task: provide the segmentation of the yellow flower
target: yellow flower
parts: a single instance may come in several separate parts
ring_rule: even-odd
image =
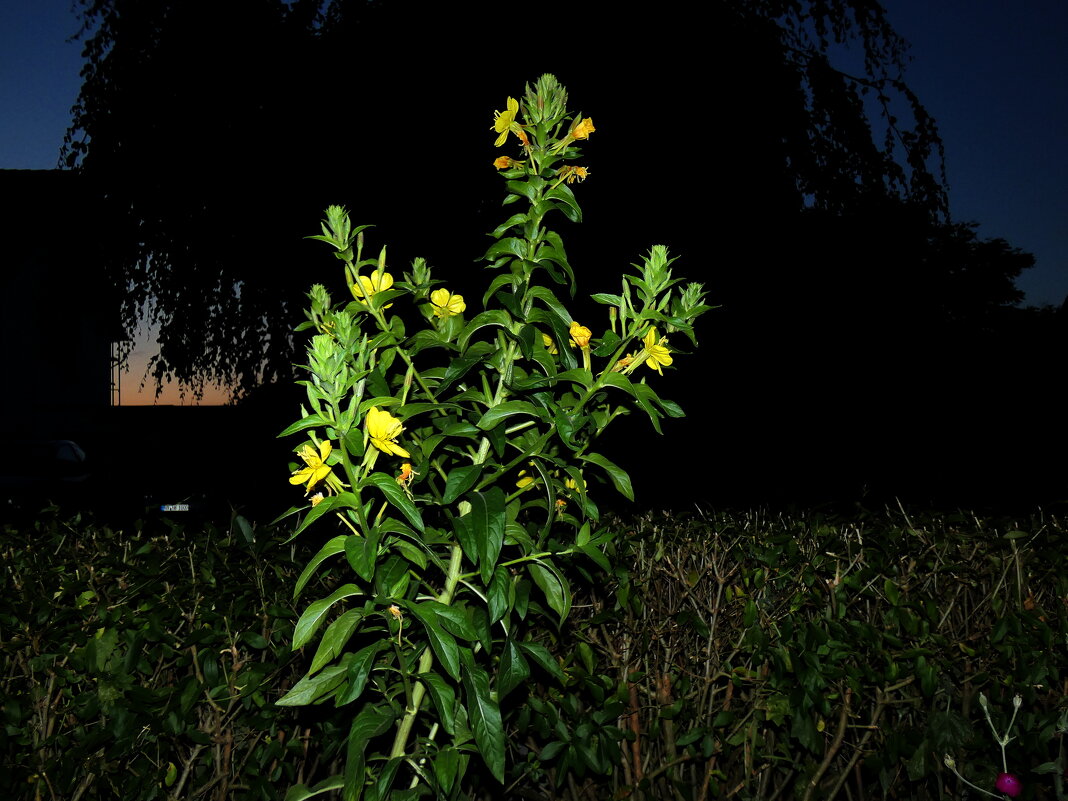
[[[526,470],[521,470],[518,475],[519,477],[516,483],[516,487],[520,489],[525,489],[537,480],[533,477],[528,475]]]
[[[651,327],[644,338],[646,357],[646,365],[662,375],[661,366],[670,366],[673,361],[669,350],[666,346],[667,338],[659,338],[655,327]]]
[[[372,407],[368,410],[365,420],[366,430],[374,446],[381,452],[409,458],[411,454],[393,441],[404,431],[402,423],[386,411]]]
[[[565,481],[565,488],[569,490],[576,491],[580,489],[585,492],[586,487],[586,483],[584,479],[581,479],[581,485],[569,476]]]
[[[376,270],[369,276],[357,275],[358,283],[350,285],[350,289],[355,299],[360,302],[366,304],[374,294],[390,289],[393,285],[395,279],[388,273],[381,273]]]
[[[330,473],[332,468],[325,463],[332,450],[332,446],[328,440],[324,440],[319,446],[318,454],[313,448],[306,444],[297,453],[307,466],[294,472],[288,481],[294,485],[306,483],[306,491],[310,492],[312,487],[327,477]]]
[[[542,340],[544,346],[550,355],[558,355],[558,350],[554,340],[548,334],[542,333]]]
[[[574,139],[587,139],[591,133],[596,131],[591,118],[585,118],[576,123],[571,129],[570,136]]]
[[[461,313],[466,309],[466,305],[461,295],[453,294],[447,290],[442,288],[433,291],[430,295],[430,301],[434,308],[434,314],[441,318],[447,318]]]
[[[588,348],[592,333],[589,328],[583,326],[578,323],[573,321],[570,326],[569,332],[571,339],[569,344],[573,347]]]
[[[521,126],[515,120],[519,107],[518,101],[511,97],[507,97],[507,110],[494,112],[495,121],[492,127],[499,135],[495,142],[495,146],[499,147],[506,141],[509,131],[513,132],[526,146],[530,143]]]

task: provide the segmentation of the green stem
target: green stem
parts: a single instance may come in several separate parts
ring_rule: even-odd
[[[390,754],[391,758],[404,756],[409,738],[426,693],[426,685],[422,682],[417,682],[412,689],[410,700],[403,717],[398,727]],[[454,597],[457,585],[460,579],[460,567],[463,557],[462,548],[457,544],[453,544],[448,572],[444,589],[435,600],[445,605],[450,605]],[[428,645],[419,659],[417,670],[419,674],[428,672],[433,664],[433,651]]]

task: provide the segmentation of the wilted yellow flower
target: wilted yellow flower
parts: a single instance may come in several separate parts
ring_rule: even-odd
[[[306,466],[294,472],[288,481],[294,485],[306,483],[306,491],[310,492],[312,487],[327,477],[330,473],[332,468],[325,463],[332,450],[331,443],[325,439],[319,446],[318,454],[311,446],[304,444],[298,452],[301,459],[305,462]]]
[[[647,366],[655,370],[662,375],[661,366],[670,366],[673,361],[669,350],[666,346],[667,338],[659,338],[656,328],[651,326],[643,340],[647,357],[645,362]]]
[[[577,180],[581,182],[585,180],[588,176],[588,169],[585,167],[579,167],[570,165],[566,165],[559,170],[557,174],[561,179],[565,179],[568,184],[572,184]]]
[[[466,309],[466,305],[461,295],[452,293],[445,289],[441,288],[433,291],[430,295],[430,301],[434,308],[434,314],[441,318],[447,318],[461,313]]]
[[[311,496],[310,501],[313,508],[323,501],[324,497],[320,491]]]
[[[505,143],[509,130],[516,135],[525,146],[530,144],[525,132],[515,119],[519,109],[518,100],[508,96],[505,111],[494,111],[495,122],[492,127],[499,135],[494,145],[499,147]]]
[[[574,321],[570,324],[569,333],[571,338],[570,343],[572,347],[588,348],[592,333],[589,328],[585,327]]]
[[[572,128],[569,135],[574,139],[587,139],[591,133],[596,131],[591,118],[585,118],[576,123]]]
[[[515,166],[520,166],[525,162],[517,161],[507,156],[501,156],[494,160],[493,165],[497,170],[509,169]]]
[[[388,273],[380,272],[376,270],[369,276],[357,275],[358,283],[350,284],[350,289],[355,299],[360,302],[366,304],[374,294],[390,289],[393,285],[395,279]]]
[[[632,364],[634,358],[634,354],[628,354],[617,361],[613,368],[613,372],[620,372],[624,370]]]
[[[380,410],[376,407],[371,407],[366,414],[365,423],[367,432],[373,445],[381,452],[408,458],[411,454],[393,441],[405,430],[400,421],[384,410]]]
[[[402,464],[400,473],[396,478],[397,483],[402,486],[406,486],[412,479],[417,474],[414,472],[410,463],[406,462]]]
[[[542,333],[543,344],[550,355],[558,355],[558,350],[554,340],[548,334]]]

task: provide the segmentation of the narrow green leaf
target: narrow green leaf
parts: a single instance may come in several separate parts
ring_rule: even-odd
[[[557,660],[545,646],[532,642],[521,642],[517,644],[532,660],[555,679],[562,684],[566,683],[566,677]]]
[[[487,601],[490,624],[495,623],[504,617],[510,606],[509,600],[511,584],[510,574],[505,567],[499,565],[494,569],[492,579],[487,586]]]
[[[522,652],[515,642],[510,637],[506,643],[503,651],[497,673],[497,696],[498,700],[502,699],[530,676],[530,669]]]
[[[304,801],[308,798],[335,790],[340,789],[344,786],[344,780],[342,776],[333,776],[321,782],[310,788],[303,784],[298,784],[290,787],[285,796],[283,801]]]
[[[347,668],[345,665],[336,665],[325,668],[315,676],[307,676],[298,681],[283,697],[275,703],[279,706],[301,706],[310,704],[319,698],[334,690],[343,682]]]
[[[469,515],[471,530],[474,534],[478,549],[480,574],[484,583],[488,583],[498,560],[503,543],[506,521],[505,497],[502,489],[496,485],[483,492],[470,493],[466,496],[472,507]]]
[[[348,583],[340,587],[328,596],[312,603],[301,616],[294,628],[293,639],[293,649],[295,650],[307,643],[315,632],[334,603],[346,597],[362,594],[361,590],[354,584]]]
[[[337,695],[335,703],[338,707],[346,705],[358,699],[362,693],[368,680],[379,652],[389,647],[389,643],[380,641],[369,645],[356,652],[349,663],[345,677],[348,684],[345,690]]]
[[[581,222],[582,218],[582,213],[578,203],[571,189],[564,184],[560,185],[544,193],[543,198],[561,201],[561,211],[573,222]]]
[[[327,542],[305,568],[297,579],[293,596],[295,600],[321,563],[331,556],[344,551],[346,535],[338,535]]]
[[[591,453],[580,456],[583,460],[597,465],[606,471],[616,490],[629,500],[634,501],[633,489],[628,473],[599,453]]]
[[[421,610],[435,617],[442,627],[454,635],[470,641],[477,639],[477,635],[463,609],[447,605],[434,600],[429,600],[418,604]]]
[[[386,497],[389,503],[399,510],[418,531],[424,531],[424,524],[420,514],[413,502],[399,485],[394,477],[381,472],[375,472],[363,479],[359,485],[361,489],[370,484],[378,488]]]
[[[448,734],[452,735],[456,733],[455,724],[456,699],[455,692],[452,686],[436,673],[419,673],[417,678],[424,683],[428,690],[443,727]]]
[[[477,314],[466,326],[456,342],[462,351],[466,351],[468,343],[472,336],[484,327],[491,326],[496,326],[511,330],[512,317],[502,309],[494,309]]]
[[[496,406],[489,408],[477,423],[478,427],[483,430],[488,430],[494,428],[503,420],[516,415],[526,415],[545,420],[545,413],[533,404],[526,401],[515,400],[517,401],[507,401]]]
[[[317,427],[331,427],[335,425],[333,421],[318,414],[312,413],[298,421],[287,427],[284,431],[277,435],[279,439],[307,429]]]
[[[459,679],[459,648],[453,635],[444,630],[438,623],[434,613],[422,608],[418,605],[403,601],[402,603],[423,626],[434,653],[448,674],[454,679]]]
[[[560,617],[561,622],[566,619],[571,607],[571,593],[566,580],[553,566],[540,560],[536,560],[528,563],[528,569],[534,581],[542,591],[549,605]]]
[[[308,675],[313,674],[337,657],[358,627],[364,615],[364,611],[360,609],[353,609],[345,612],[328,626],[321,639],[311,665],[308,670]]]
[[[505,755],[503,726],[499,707],[491,693],[488,675],[485,670],[475,663],[469,653],[465,650],[465,662],[463,676],[469,721],[475,736],[475,742],[484,761],[494,777],[503,785]]]

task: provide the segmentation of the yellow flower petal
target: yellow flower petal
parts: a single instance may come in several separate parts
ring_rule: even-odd
[[[372,407],[368,411],[365,418],[366,429],[373,445],[382,452],[404,457],[409,457],[410,453],[398,445],[394,441],[404,430],[403,425],[387,411]]]
[[[588,348],[592,333],[589,328],[583,326],[578,323],[573,321],[570,326],[569,333],[571,338],[570,343],[573,347],[577,346],[581,348]]]
[[[442,318],[450,317],[461,313],[466,309],[466,305],[461,295],[453,294],[445,289],[437,289],[432,292],[430,296],[430,301],[434,308],[435,315]]]

